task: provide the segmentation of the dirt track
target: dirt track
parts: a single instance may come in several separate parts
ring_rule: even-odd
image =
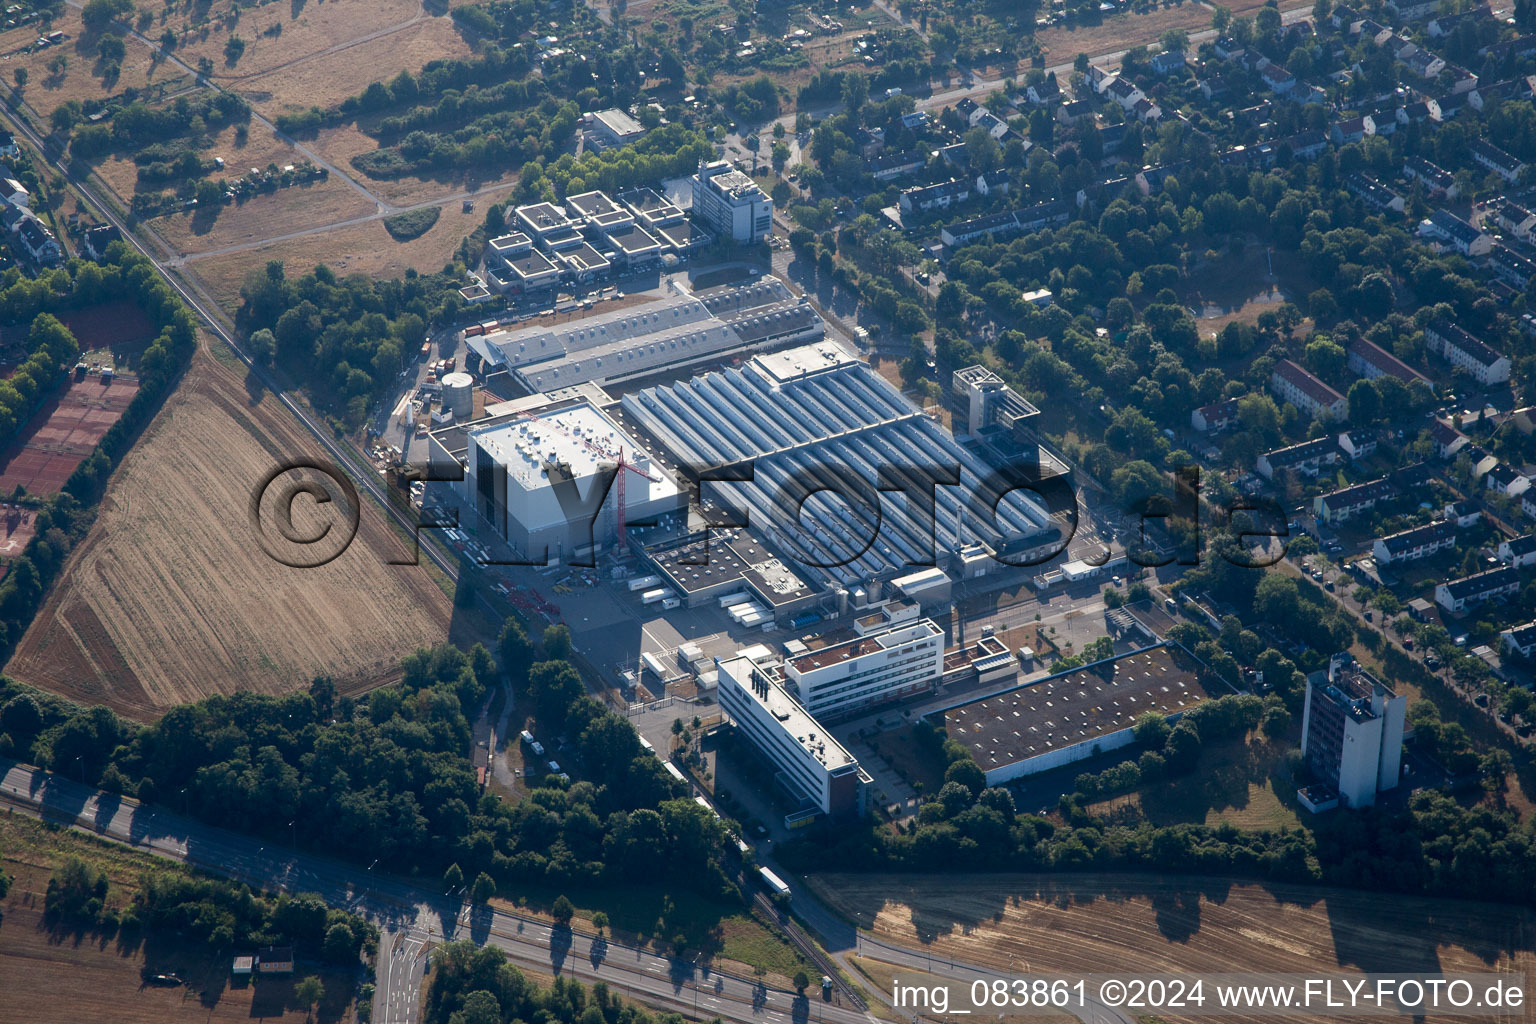
[[[318,569],[292,569],[271,560],[255,541],[248,516],[249,496],[270,468],[295,458],[322,456],[311,437],[269,396],[253,406],[237,373],[200,352],[188,377],[115,475],[99,516],[7,667],[10,676],[141,720],[156,717],[173,704],[241,689],[277,694],[305,687],[316,675],[329,674],[347,693],[360,691],[394,678],[401,655],[446,638],[452,609],[426,566],[388,566],[407,553],[373,507],[363,506],[359,535],[338,559]]]
[[[1531,913],[1515,907],[1333,889],[1234,883],[1213,879],[1127,875],[972,875],[914,876],[824,874],[812,878],[817,889],[836,910],[877,934],[977,963],[1027,972],[1149,974],[1257,972],[1294,973],[1536,973],[1530,938]]]

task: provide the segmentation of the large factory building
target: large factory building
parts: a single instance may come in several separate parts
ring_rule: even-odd
[[[687,497],[641,446],[591,402],[582,401],[551,411],[493,419],[467,428],[463,498],[520,554],[538,561],[546,549],[551,560],[568,561],[574,556],[589,556],[591,544],[601,551],[614,543],[617,535],[618,473],[623,473],[626,520],[641,521],[676,511]],[[597,490],[611,474],[600,509],[596,508]],[[615,471],[621,457],[627,468]]]

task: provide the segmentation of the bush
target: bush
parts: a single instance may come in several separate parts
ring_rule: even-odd
[[[442,209],[437,206],[428,206],[384,218],[384,225],[390,236],[398,242],[406,242],[419,237],[431,229],[437,223]]]

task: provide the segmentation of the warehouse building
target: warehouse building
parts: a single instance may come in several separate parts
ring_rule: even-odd
[[[978,699],[972,699],[932,712],[951,738],[967,746],[991,786],[1072,763],[1133,742],[1133,727],[1138,717],[1151,711],[1172,719],[1212,696],[1203,685],[1199,663],[1176,645],[1162,644],[1108,659]]]
[[[836,592],[910,573],[915,566],[933,565],[935,558],[957,572],[960,553],[979,547],[988,553],[1004,553],[1017,564],[1053,556],[1061,546],[1061,531],[1038,496],[1017,489],[1000,497],[993,517],[987,483],[993,472],[932,418],[911,405],[895,387],[836,343],[828,341],[755,356],[743,366],[624,395],[625,413],[658,439],[682,466],[751,468],[751,480],[709,483],[704,495],[744,513],[757,536],[798,564],[804,577]],[[902,498],[876,490],[881,471],[924,470],[959,468],[959,486],[936,486],[932,523],[910,514]]]
[[[470,349],[484,360],[489,372],[504,368],[531,392],[547,392],[591,381],[621,381],[712,360],[737,351],[821,340],[826,328],[819,315],[775,277],[765,277],[747,284],[726,286],[664,297],[643,305],[604,312],[553,326],[534,326],[505,329],[465,339]],[[571,258],[586,257],[591,249],[584,244],[571,250]]]
[[[617,503],[620,490],[612,468],[621,457],[634,470],[623,470],[626,520],[648,520],[681,509],[687,496],[656,464],[650,454],[591,402],[579,401],[554,410],[492,418],[465,429],[461,496],[522,558],[565,562],[611,546],[617,538]],[[607,485],[599,508],[595,489]]]
[[[778,770],[775,779],[782,789],[800,802],[802,811],[788,816],[785,822],[793,827],[820,813],[843,818],[863,815],[866,786],[871,780],[854,757],[763,670],[748,657],[740,656],[716,660],[720,705],[739,731]]]
[[[805,582],[794,569],[766,549],[748,530],[713,530],[668,546],[647,547],[642,556],[688,608],[701,607],[733,595],[742,595],[772,611],[775,623],[786,626],[818,603],[818,592]]]

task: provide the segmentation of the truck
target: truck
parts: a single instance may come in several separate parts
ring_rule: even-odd
[[[430,342],[423,342],[420,351],[420,358],[423,360],[429,359],[431,352],[431,346]]]
[[[642,591],[653,587],[662,582],[660,575],[646,575],[630,580],[627,585],[630,592]]]
[[[766,867],[761,867],[759,871],[760,878],[767,889],[775,895],[789,896],[790,892],[789,886],[778,876]]]
[[[642,593],[642,601],[643,605],[652,605],[672,596],[673,592],[667,588],[656,588]]]

